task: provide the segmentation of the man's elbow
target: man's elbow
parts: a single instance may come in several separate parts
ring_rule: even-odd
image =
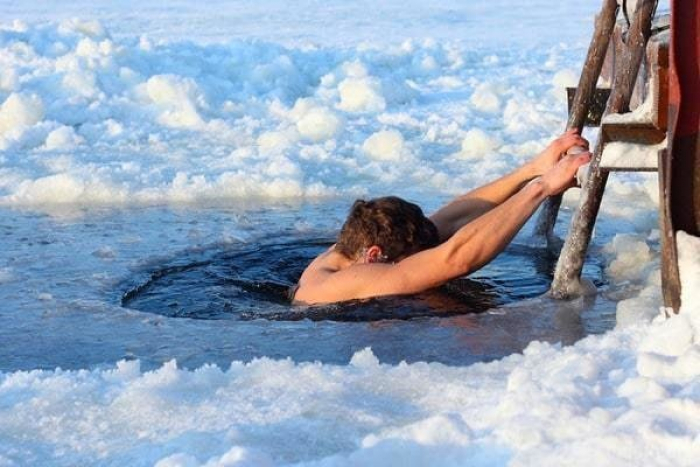
[[[453,223],[450,222],[437,216],[434,215],[429,218],[436,228],[438,233],[438,240],[440,244],[448,240],[453,235],[455,231]]]

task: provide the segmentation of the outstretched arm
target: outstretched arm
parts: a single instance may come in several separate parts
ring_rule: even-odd
[[[471,191],[454,199],[429,217],[436,226],[440,237],[440,242],[444,242],[454,235],[460,228],[498,206],[507,200],[521,189],[525,183],[537,176],[528,166],[522,166],[514,171],[492,182]]]
[[[588,142],[578,134],[577,130],[570,130],[552,142],[544,151],[527,163],[510,173],[494,181],[456,198],[429,217],[437,227],[441,242],[448,239],[463,226],[503,203],[520,190],[524,184],[536,177],[542,175],[554,166],[559,160],[562,154],[574,146],[588,147]]]
[[[417,293],[442,284],[451,279],[473,272],[488,263],[504,249],[546,197],[563,192],[574,184],[577,169],[590,160],[590,152],[572,156],[566,156],[541,177],[533,181],[495,208],[459,229],[449,240],[434,248],[422,251],[395,264],[378,263],[356,264],[331,274],[319,272],[314,280],[302,281],[297,297],[300,302],[311,303],[324,303],[389,295]]]

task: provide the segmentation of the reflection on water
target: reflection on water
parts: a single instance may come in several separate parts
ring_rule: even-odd
[[[293,242],[246,245],[226,251],[211,251],[184,255],[167,264],[140,274],[146,279],[127,289],[122,298],[122,307],[173,317],[213,320],[218,319],[247,320],[260,319],[294,321],[303,319],[341,321],[375,321],[385,319],[413,319],[426,316],[449,316],[483,312],[510,303],[545,294],[550,283],[554,260],[544,249],[513,244],[485,268],[467,278],[459,278],[442,287],[424,293],[406,297],[390,297],[349,302],[324,306],[290,306],[287,296],[289,288],[295,283],[311,260],[331,244],[326,240],[307,240]],[[593,273],[600,280],[600,270]]]

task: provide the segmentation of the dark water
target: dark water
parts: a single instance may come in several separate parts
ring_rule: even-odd
[[[547,290],[556,259],[523,235],[492,263],[476,273],[436,291],[415,296],[364,301],[326,307],[291,306],[284,297],[287,286],[295,282],[308,261],[324,248],[347,212],[345,202],[273,207],[221,207],[118,209],[48,215],[0,209],[4,240],[0,263],[0,371],[91,368],[125,359],[139,359],[143,369],[155,369],[171,359],[187,369],[213,363],[225,368],[234,360],[243,361],[264,357],[345,365],[357,351],[368,348],[384,363],[424,361],[458,365],[494,360],[524,350],[532,340],[570,345],[589,334],[603,333],[615,325],[616,290],[610,296],[604,283],[597,294],[566,302],[538,296]],[[583,275],[602,285],[601,263],[604,257],[594,243]],[[602,218],[596,230],[596,244],[606,244],[614,232],[634,230],[618,221],[612,226]],[[569,221],[564,210],[560,227]]]
[[[411,319],[429,316],[449,316],[478,313],[511,303],[543,295],[548,289],[556,260],[546,249],[520,245],[512,245],[485,268],[465,278],[459,278],[438,289],[408,297],[392,297],[350,302],[325,306],[292,306],[287,297],[289,287],[296,283],[303,270],[315,256],[327,249],[331,242],[323,238],[314,240],[247,245],[227,250],[213,250],[184,255],[168,263],[144,272],[125,286],[121,306],[128,308],[178,318],[187,318],[207,320],[250,320],[261,319],[291,321],[306,319],[314,321],[375,321],[385,319]],[[589,262],[586,274],[601,286],[602,276],[599,264]]]

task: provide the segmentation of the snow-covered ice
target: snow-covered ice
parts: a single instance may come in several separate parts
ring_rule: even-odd
[[[431,192],[443,192],[444,180],[459,171],[452,193],[499,174],[543,144],[559,124],[560,94],[546,91],[544,101],[533,94],[552,73],[541,64],[546,61],[565,67],[576,65],[572,57],[555,58],[571,45],[495,49],[487,48],[409,37],[395,44],[365,42],[350,48],[292,47],[251,39],[239,39],[213,44],[155,41],[146,36],[113,37],[109,29],[94,19],[34,24],[15,22],[0,30],[5,87],[0,92],[0,147],[4,152],[0,192],[0,206],[71,205],[149,205],[167,202],[197,202],[226,199],[324,197],[365,192],[370,181],[382,182],[385,192],[398,192],[412,185]],[[476,159],[477,170],[461,171],[463,158]],[[441,154],[458,153],[454,164],[443,164]],[[487,156],[498,150],[500,159],[495,164]],[[499,150],[501,141],[512,143],[506,152]],[[521,86],[524,76],[533,81],[533,87]],[[466,92],[471,96],[466,103],[461,96]]]
[[[151,372],[141,372],[138,362],[123,361],[106,370],[16,372],[3,376],[0,391],[3,401],[2,450],[5,461],[33,464],[52,458],[63,464],[108,463],[136,465],[508,465],[558,465],[564,457],[570,465],[585,465],[594,460],[606,465],[694,465],[700,451],[697,440],[700,409],[697,399],[699,355],[697,331],[688,325],[697,310],[683,310],[688,314],[584,339],[571,348],[533,342],[524,352],[493,363],[459,367],[422,363],[391,365],[381,364],[369,348],[356,353],[347,366],[262,359],[248,363],[234,362],[227,368],[204,366],[192,371],[178,369],[174,360]]]
[[[0,465],[248,465],[695,465],[700,457],[700,241],[681,232],[678,237],[683,294],[681,314],[667,318],[661,311],[657,220],[658,188],[655,174],[611,174],[592,251],[604,264],[607,283],[594,304],[555,304],[543,299],[498,310],[484,320],[513,316],[515,329],[492,328],[493,339],[469,317],[418,322],[368,324],[223,322],[164,318],[118,307],[120,285],[154,265],[176,262],[178,255],[258,243],[271,237],[289,239],[331,236],[354,196],[396,193],[431,209],[458,193],[505,172],[537,152],[564,127],[566,102],[562,89],[576,79],[600,1],[370,2],[193,1],[104,3],[48,0],[37,2],[0,1],[0,233],[0,369]],[[604,333],[584,337],[585,315],[616,302],[617,327]],[[536,319],[547,320],[559,334],[537,333]],[[540,341],[522,342],[513,329],[539,336]],[[504,357],[492,347],[495,341],[516,352]],[[574,189],[564,199],[565,210],[578,202]]]

